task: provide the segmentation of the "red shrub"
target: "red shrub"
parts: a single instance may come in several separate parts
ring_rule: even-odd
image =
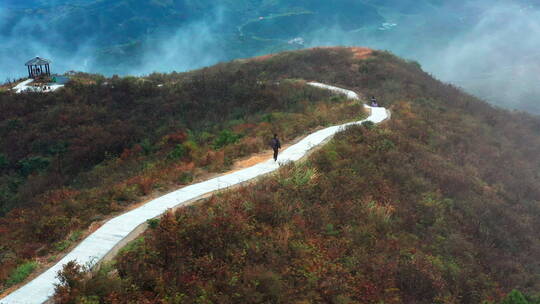
[[[182,131],[178,131],[178,132],[167,135],[167,142],[172,145],[180,144],[184,142],[188,137],[188,135],[186,132]]]

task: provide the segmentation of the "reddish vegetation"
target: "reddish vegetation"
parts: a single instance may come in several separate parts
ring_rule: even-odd
[[[78,242],[88,229],[92,230],[106,219],[160,193],[175,189],[209,174],[215,174],[230,169],[235,160],[268,149],[267,143],[272,133],[277,132],[283,140],[290,140],[320,126],[358,118],[363,108],[356,102],[348,102],[325,91],[309,87],[300,81],[282,80],[283,68],[276,69],[270,60],[245,64],[235,62],[184,74],[152,75],[145,81],[133,78],[95,79],[96,84],[87,85],[75,81],[55,94],[22,94],[0,93],[0,236],[0,292],[13,283],[8,283],[18,266],[30,261],[53,261]],[[282,60],[291,76],[296,73],[295,66]],[[321,52],[309,60],[317,62]],[[259,79],[263,71],[269,79]],[[340,61],[349,67],[350,62]]]
[[[167,136],[167,141],[171,144],[180,144],[186,141],[188,137],[188,134],[185,133],[187,132],[181,131],[174,133]]]
[[[274,57],[277,54],[269,54],[265,55],[254,57],[249,60],[253,61],[264,61]]]
[[[339,47],[316,47],[302,50],[297,52],[311,51],[314,50],[332,50],[342,52],[343,50],[347,50],[353,53],[353,59],[364,59],[369,58],[372,54],[374,50],[364,47],[345,47],[347,48]],[[257,62],[265,61],[279,54],[268,54],[248,59],[248,61],[259,61]]]
[[[347,47],[345,48],[341,47],[317,47],[312,49],[330,50],[337,51],[347,50],[353,53],[353,58],[356,59],[360,59],[360,60],[368,58],[373,54],[373,50],[369,48],[363,47]]]
[[[540,119],[523,114],[500,110],[433,79],[414,63],[401,60],[383,52],[375,52],[363,62],[351,57],[349,50],[314,49],[299,56],[277,55],[282,61],[254,63],[270,73],[329,82],[377,96],[384,105],[392,108],[392,119],[382,127],[368,125],[348,129],[302,164],[284,166],[280,172],[252,185],[219,195],[198,206],[165,215],[157,226],[125,249],[113,266],[107,267],[89,279],[76,264],[66,268],[62,277],[65,282],[56,292],[59,303],[78,303],[98,299],[103,303],[296,303],[465,303],[498,303],[515,287],[532,294],[540,290],[537,267],[540,250],[540,179],[538,175],[540,137],[537,133]],[[524,300],[503,303],[528,303]]]
[[[368,48],[356,47],[350,47],[352,48],[348,48],[354,53],[354,57],[357,59],[365,59],[371,56],[373,52],[374,51]]]

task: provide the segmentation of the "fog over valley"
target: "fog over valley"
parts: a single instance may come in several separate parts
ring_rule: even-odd
[[[218,5],[212,1],[159,0],[145,1],[126,1],[100,0],[84,1],[8,0],[0,2],[0,80],[17,79],[26,75],[24,63],[32,57],[39,56],[52,60],[52,72],[61,73],[72,70],[109,75],[143,75],[154,72],[186,71],[222,61],[308,47],[332,45],[356,45],[388,50],[407,59],[418,61],[424,69],[441,80],[451,82],[492,103],[509,108],[540,113],[538,80],[540,39],[540,7],[531,1],[440,1],[432,0],[410,1],[341,0],[330,3],[321,0],[311,1],[220,1]]]

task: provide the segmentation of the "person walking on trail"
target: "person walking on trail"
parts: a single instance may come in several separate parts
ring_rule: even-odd
[[[371,99],[371,106],[374,107],[379,107],[379,105],[376,98],[374,97],[376,96],[372,96]]]
[[[280,147],[281,149],[281,144],[278,138],[277,139],[277,134],[274,134],[274,136],[270,142],[270,146],[271,146],[274,152],[274,153],[273,157],[276,162],[277,160],[278,154]]]

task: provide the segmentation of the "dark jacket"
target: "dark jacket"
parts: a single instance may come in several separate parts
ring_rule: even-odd
[[[272,140],[270,142],[270,146],[274,149],[280,149],[281,147],[281,146],[280,142],[278,138],[272,138]]]

